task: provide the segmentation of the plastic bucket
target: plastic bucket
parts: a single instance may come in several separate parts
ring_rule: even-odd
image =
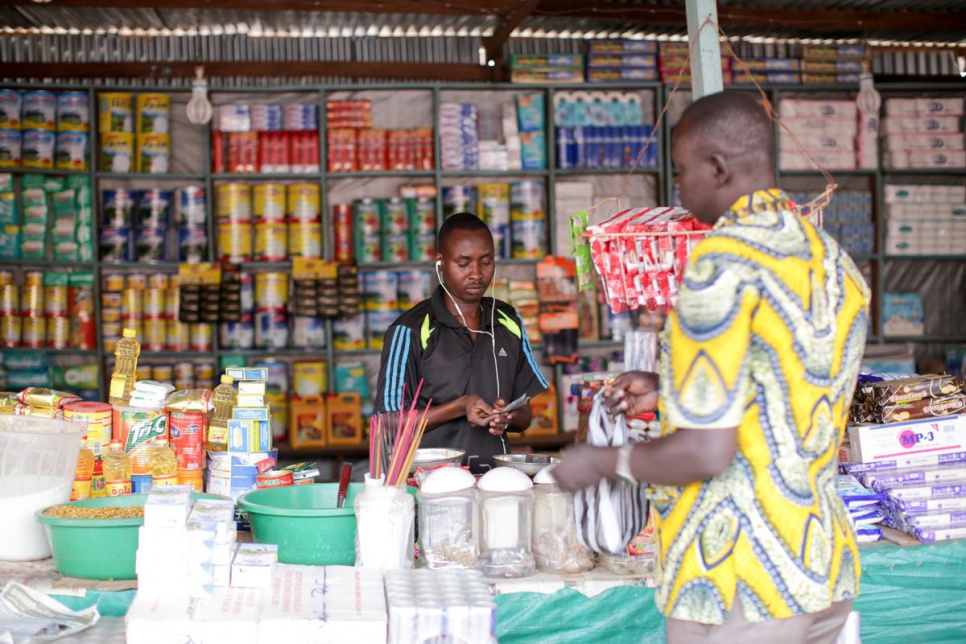
[[[136,579],[136,553],[139,545],[138,530],[144,522],[143,518],[115,519],[80,519],[47,517],[43,513],[45,508],[35,512],[36,521],[46,529],[57,571],[66,576],[88,579],[109,580]],[[113,497],[106,497],[72,502],[71,506],[95,508],[143,506],[148,494],[132,494]],[[194,493],[192,499],[228,499],[219,495]]]
[[[248,512],[253,538],[256,543],[278,544],[279,562],[289,564],[328,565],[353,565],[355,561],[356,518],[353,507],[354,497],[364,489],[363,483],[350,483],[347,494],[344,508],[336,509],[338,483],[321,483],[317,484],[289,486],[248,492],[239,497],[237,504],[243,510]]]
[[[0,530],[0,560],[17,561],[43,559],[50,556],[51,549],[42,527],[34,521],[34,513],[39,509],[69,501],[82,436],[86,432],[83,425],[61,420],[0,415],[0,505],[3,509],[3,526]]]

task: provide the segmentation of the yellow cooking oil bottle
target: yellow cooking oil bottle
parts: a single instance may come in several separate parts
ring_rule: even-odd
[[[166,438],[158,437],[153,440],[148,450],[149,467],[151,471],[153,487],[177,485],[177,455]]]
[[[112,440],[103,456],[103,468],[105,480],[105,484],[110,496],[118,496],[132,493],[132,485],[131,481],[132,471],[131,459],[125,451],[120,441]]]
[[[79,452],[70,501],[75,501],[91,498],[91,490],[93,474],[95,463],[95,457],[93,451],[85,445],[82,445]]]
[[[135,329],[123,329],[123,337],[115,344],[115,363],[110,382],[109,395],[109,402],[113,405],[128,405],[136,380],[137,363],[140,351],[140,345],[136,338],[137,333]]]
[[[237,401],[237,392],[233,384],[233,377],[226,375],[222,375],[221,382],[212,392],[212,403],[214,408],[209,423],[207,446],[207,451],[228,451],[228,422],[232,417],[234,407]]]

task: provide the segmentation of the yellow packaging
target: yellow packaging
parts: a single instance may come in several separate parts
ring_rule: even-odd
[[[282,223],[257,223],[254,227],[254,257],[255,261],[275,262],[284,261],[288,258],[288,230],[286,224]]]
[[[180,485],[188,485],[192,487],[193,491],[201,493],[203,490],[203,470],[193,470],[177,469],[177,483]]]
[[[134,135],[129,133],[110,133],[101,135],[100,170],[105,172],[122,173],[131,173],[134,166]]]
[[[218,223],[218,239],[219,243],[218,250],[219,259],[235,263],[250,261],[252,256],[252,226],[248,223],[223,223]]]
[[[525,433],[509,433],[509,437],[545,436],[554,435],[559,432],[557,405],[557,395],[555,385],[550,383],[547,390],[533,397],[530,402],[532,414],[531,424]]]
[[[299,257],[320,258],[322,254],[322,226],[320,222],[314,222],[293,220],[288,225],[288,251],[290,256]]]
[[[253,189],[254,205],[254,218],[261,222],[284,222],[286,211],[286,187],[281,184],[269,184],[257,184]]]
[[[125,284],[126,284],[126,288],[130,289],[143,290],[147,288],[148,280],[147,275],[140,273],[132,273],[127,276]]]
[[[99,93],[98,100],[99,126],[98,130],[102,135],[114,133],[132,133],[133,129],[133,98],[131,94],[125,93]]]
[[[163,174],[169,172],[170,164],[170,138],[168,134],[138,134],[136,138],[137,148],[135,167],[136,172],[152,174]]]
[[[137,111],[136,120],[136,134],[170,134],[170,96],[166,94],[154,93],[142,93],[137,95],[136,100]]]
[[[137,381],[148,380],[153,380],[153,368],[151,365],[139,364],[136,369],[136,377]]]
[[[353,392],[327,396],[326,402],[326,431],[328,445],[333,447],[358,446],[362,443],[361,401],[359,394]]]
[[[242,183],[230,183],[217,186],[216,190],[217,196],[217,214],[219,222],[250,222],[252,218],[252,200],[251,185]]]
[[[290,221],[318,221],[320,217],[320,192],[318,184],[293,184],[288,187],[287,212]]]
[[[297,448],[311,446],[322,447],[327,444],[327,426],[328,418],[326,410],[326,400],[322,395],[303,398],[293,399],[291,403],[289,419],[289,442],[293,448]]]
[[[106,274],[103,278],[103,291],[108,292],[121,292],[124,288],[125,280],[123,275],[114,273],[115,274]],[[116,306],[120,306],[119,302]]]
[[[293,395],[300,398],[321,396],[327,392],[327,372],[326,363],[322,361],[306,361],[293,363]]]

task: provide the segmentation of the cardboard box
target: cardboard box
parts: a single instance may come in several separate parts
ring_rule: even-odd
[[[278,546],[270,544],[250,544],[244,543],[239,545],[231,565],[231,579],[232,587],[241,588],[266,588],[271,586],[277,558]]]
[[[940,418],[923,419],[905,422],[875,425],[853,425],[848,428],[849,441],[852,448],[851,459],[856,462],[870,462],[908,457],[921,454],[963,451],[966,447],[966,416],[951,416]]]
[[[163,486],[152,489],[145,502],[144,511],[144,526],[154,528],[181,528],[185,526],[191,505],[191,488],[187,486]]]

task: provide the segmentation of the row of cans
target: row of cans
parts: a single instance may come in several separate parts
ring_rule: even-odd
[[[0,315],[22,315],[28,317],[60,317],[69,315],[70,290],[68,286],[48,286],[32,284],[19,287],[13,284],[4,284],[0,289]]]
[[[100,261],[104,263],[160,263],[168,261],[172,254],[175,261],[187,263],[200,263],[208,260],[209,248],[208,232],[204,226],[180,226],[176,229],[158,228],[141,228],[135,231],[128,228],[102,228],[99,247]],[[176,248],[176,252],[168,253],[172,243]]]
[[[34,90],[23,92],[12,89],[1,89],[0,94],[0,128],[13,129],[54,130],[64,132],[69,131],[87,133],[90,128],[90,110],[88,93],[84,91],[66,91],[57,93],[44,90]]]
[[[405,310],[429,297],[433,288],[434,282],[430,271],[414,270],[393,271],[389,270],[363,272],[362,284],[364,308],[368,311],[390,311]]]
[[[179,276],[159,272],[150,274],[140,273],[105,273],[102,280],[102,290],[106,292],[118,292],[128,289],[142,290],[149,289],[178,289],[180,282]]]
[[[127,320],[123,322],[102,322],[101,327],[103,348],[105,352],[113,352],[116,342],[120,339],[123,329],[130,328],[135,330],[144,351],[184,351],[209,352],[213,350],[213,325],[204,323],[192,324],[183,323],[178,320],[163,319],[145,319]]]
[[[180,289],[150,289],[125,289],[119,292],[106,291],[101,294],[101,304],[102,320],[106,322],[114,322],[131,319],[177,319],[179,311]]]
[[[88,170],[88,134],[84,132],[55,132],[44,130],[26,130],[0,129],[0,168],[15,168],[19,167],[39,169]]]
[[[100,139],[99,169],[106,172],[119,173],[136,172],[150,174],[163,174],[169,172],[170,167],[171,145],[170,134],[157,134],[101,133]]]
[[[236,350],[256,348],[263,349],[281,349],[289,347],[300,348],[321,349],[326,347],[326,332],[324,319],[312,317],[298,317],[289,315],[287,308],[258,309],[254,314],[243,314],[241,321],[221,324],[219,331],[219,348],[226,350]]]
[[[32,348],[45,348],[65,349],[70,347],[72,331],[72,319],[65,316],[57,317],[31,316],[0,313],[0,346],[11,348],[17,347]]]
[[[200,186],[186,186],[175,191],[156,189],[139,190],[121,189],[105,189],[101,191],[102,226],[108,228],[160,228],[172,225],[181,226],[205,226],[207,221],[205,188]]]
[[[389,327],[405,311],[399,310],[386,310],[384,311],[366,311],[352,317],[336,319],[333,323],[333,348],[337,350],[382,349],[384,344],[384,336]]]
[[[269,223],[300,222],[321,222],[320,190],[318,184],[308,183],[289,184],[263,183],[254,185],[246,183],[228,183],[217,186],[217,214],[219,222],[249,222],[253,221]]]
[[[170,95],[161,93],[140,93],[136,94],[113,92],[102,92],[97,96],[99,117],[98,124],[100,134],[118,134],[122,133],[143,135],[152,134],[170,134]]]
[[[295,257],[305,257],[320,258],[323,252],[322,225],[319,221],[294,220],[289,222],[261,222],[253,224],[249,222],[232,222],[220,221],[218,225],[218,261],[236,263],[251,261],[283,261]]]

